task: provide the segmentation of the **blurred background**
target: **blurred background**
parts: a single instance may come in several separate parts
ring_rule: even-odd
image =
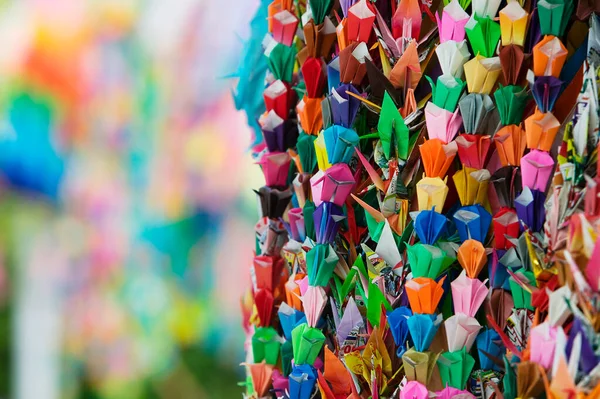
[[[248,151],[253,138],[244,114],[236,111],[231,92],[244,44],[258,0],[235,0],[224,9],[221,2],[201,0],[0,0],[0,239],[0,398],[32,399],[75,398],[233,398],[241,396],[243,339],[238,302],[248,282],[246,277],[253,244],[253,226],[258,217],[252,188],[261,186],[261,176]]]

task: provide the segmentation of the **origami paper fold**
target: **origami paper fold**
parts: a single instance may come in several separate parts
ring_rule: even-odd
[[[281,119],[287,119],[290,110],[295,99],[295,92],[289,88],[287,84],[280,80],[276,80],[266,88],[263,95],[267,112],[273,110]]]
[[[422,74],[420,66],[419,57],[416,40],[412,40],[408,45],[394,66],[390,74],[389,78],[394,87],[408,89],[410,88],[415,89],[419,82]]]
[[[337,337],[340,347],[349,336],[351,332],[363,327],[365,323],[353,297],[350,297],[347,304],[342,317],[337,327]]]
[[[535,149],[547,152],[550,152],[556,136],[560,127],[560,123],[552,113],[542,113],[538,108],[536,112],[525,120],[525,124],[527,147],[531,149]]]
[[[262,363],[250,364],[246,364],[246,366],[249,370],[249,372],[254,390],[260,396],[264,396],[268,391],[271,384],[271,377],[273,373],[274,367],[273,365],[269,365],[263,362]]]
[[[500,328],[503,332],[506,329],[507,321],[511,315],[514,304],[511,293],[501,288],[496,288],[491,290],[491,295],[486,307],[486,312]]]
[[[273,295],[271,291],[264,289],[258,289],[254,294],[254,301],[256,306],[259,322],[259,327],[265,327],[269,325],[271,320],[272,313],[274,301]]]
[[[417,40],[420,38],[420,32],[422,20],[422,12],[418,0],[401,0],[398,5],[394,14],[391,20],[392,34],[395,39],[402,38],[411,38]]]
[[[490,94],[501,72],[501,65],[499,57],[485,58],[480,55],[475,55],[477,56],[464,64],[464,69],[469,93]]]
[[[462,164],[466,167],[477,169],[484,169],[485,162],[487,158],[488,153],[491,143],[491,137],[486,135],[461,134],[455,139],[457,145],[458,155]]]
[[[425,277],[435,279],[443,273],[453,263],[454,259],[448,256],[444,250],[434,246],[420,243],[418,243],[412,246],[407,245],[408,258],[412,273],[414,278]]]
[[[420,211],[435,210],[440,214],[442,210],[448,193],[448,188],[444,180],[443,180],[438,177],[434,178],[427,177],[420,180],[417,184],[417,190],[418,206]]]
[[[331,202],[339,206],[342,206],[354,187],[355,182],[354,177],[347,164],[336,164],[327,169],[325,172],[321,171],[317,172],[310,180],[313,199],[317,207],[324,201]]]
[[[317,58],[309,57],[304,63],[301,68],[302,73],[306,87],[306,96],[309,98],[322,98],[326,83],[325,70],[326,66],[322,60]]]
[[[437,46],[435,50],[443,75],[449,75],[459,79],[462,78],[464,70],[464,64],[469,60],[471,55],[467,45],[466,40],[459,41],[449,40],[451,41],[446,41]]]
[[[501,32],[500,25],[492,20],[490,17],[479,17],[475,15],[466,23],[465,30],[470,44],[475,55],[488,58],[493,56],[501,36]]]
[[[595,12],[598,16],[600,13],[600,4],[599,4],[593,0],[582,0],[577,3],[576,16],[578,17],[576,18],[582,21],[587,19]]]
[[[405,286],[408,298],[412,311],[416,314],[428,314],[433,315],[444,292],[442,285],[445,278],[444,276],[439,282],[429,278],[414,278],[406,283]],[[411,334],[414,342],[415,337]]]
[[[340,62],[339,57],[335,57],[327,66],[327,76],[328,92],[339,87],[341,82]]]
[[[451,112],[438,106],[432,102],[428,102],[425,111],[426,121],[428,134],[430,139],[439,139],[442,143],[447,144],[451,142],[458,132],[462,123],[462,118],[457,109],[455,112]]]
[[[466,383],[474,366],[475,362],[471,355],[467,353],[466,348],[463,347],[460,351],[450,352],[445,352],[438,358],[437,363],[443,385],[452,387],[463,390],[466,388]]]
[[[326,244],[333,243],[337,234],[339,227],[339,223],[346,218],[342,208],[334,203],[326,202],[322,202],[316,209],[313,215],[317,243],[322,244]]]
[[[461,7],[457,0],[451,0],[443,9],[441,19],[436,13],[436,19],[440,37],[440,42],[443,43],[450,41],[459,42],[463,41],[465,37],[465,26],[469,19],[469,15]]]
[[[512,166],[506,166],[497,170],[492,176],[490,180],[492,184],[501,207],[512,208],[516,193],[521,191],[522,186],[521,179],[520,169]]]
[[[264,53],[267,58],[269,69],[277,81],[278,80],[288,83],[292,82],[294,66],[297,52],[295,46],[287,46],[272,40],[267,46]],[[284,116],[280,115],[285,119],[286,115]]]
[[[515,309],[525,309],[533,311],[534,309],[531,303],[531,290],[525,286],[535,281],[535,277],[531,271],[518,271],[509,278],[509,282]]]
[[[469,278],[475,279],[479,274],[487,262],[487,256],[482,243],[471,239],[462,243],[457,252],[457,259]]]
[[[332,165],[329,159],[327,150],[325,142],[325,137],[323,134],[319,134],[314,142],[314,148],[318,166],[319,172],[324,172],[329,169]],[[315,194],[313,192],[313,197]]]
[[[282,329],[286,340],[291,341],[292,337],[292,330],[299,324],[306,323],[306,318],[304,313],[298,310],[293,308],[285,302],[282,302],[278,310],[278,314]]]
[[[306,254],[307,271],[309,284],[313,286],[319,286],[326,287],[328,282],[339,259],[338,256],[331,245],[327,244],[317,244],[309,251]]]
[[[304,292],[301,298],[303,304],[304,312],[306,316],[306,321],[309,327],[316,327],[323,311],[327,303],[327,294],[322,286],[315,286],[309,285]]]
[[[507,208],[503,208],[493,217],[494,240],[496,249],[510,249],[513,245],[507,238],[507,236],[511,238],[518,238],[520,228],[517,214],[514,210]]]
[[[475,205],[467,206],[461,208],[455,212],[453,218],[459,234],[461,242],[471,239],[484,243],[492,221],[492,215],[482,206],[476,203]]]
[[[264,154],[258,162],[261,166],[262,171],[265,177],[266,185],[270,187],[285,187],[291,162],[291,156],[286,152],[273,152]]]
[[[521,165],[522,180],[523,186],[527,186],[531,189],[545,192],[554,168],[554,161],[550,155],[546,152],[536,150],[532,150],[522,158]]]
[[[508,125],[499,130],[494,137],[494,140],[500,162],[504,166],[519,166],[521,163],[521,159],[526,147],[526,131],[515,125]]]
[[[318,24],[321,24],[326,19],[332,8],[334,2],[331,0],[308,0],[307,2],[310,6],[310,7],[314,21]]]
[[[429,393],[426,386],[417,381],[409,381],[405,386],[400,392],[400,399],[429,399]]]
[[[387,318],[394,341],[397,347],[397,356],[401,358],[406,350],[409,330],[408,329],[408,318],[413,315],[412,311],[408,307],[402,306],[395,309],[391,312],[387,312]]]
[[[302,242],[306,239],[306,233],[304,221],[304,217],[302,213],[302,208],[293,208],[288,211],[288,216],[292,238],[297,241]]]
[[[505,85],[518,85],[522,86],[526,79],[529,70],[530,70],[532,58],[530,54],[525,54],[523,50],[520,46],[512,44],[504,47],[500,51],[499,57],[502,69],[502,77],[501,82]]]
[[[453,178],[461,204],[465,206],[477,204],[485,204],[487,200],[487,193],[488,185],[491,175],[487,169],[476,170],[476,169],[466,167],[454,173]]]
[[[538,11],[541,34],[546,35],[561,36],[564,34],[566,27],[574,9],[574,5],[572,0],[540,0],[538,3]]]
[[[473,14],[478,17],[482,18],[484,17],[493,18],[495,17],[501,2],[500,0],[472,0],[472,6]]]
[[[402,159],[407,159],[408,155],[409,135],[409,130],[392,99],[386,92],[384,98],[379,120],[377,127],[382,145],[384,153],[387,159],[395,155]]]
[[[452,296],[454,307],[454,312],[457,314],[463,314],[473,318],[486,298],[489,291],[485,285],[487,280],[483,282],[477,279],[467,277],[466,270],[464,270],[455,280],[451,282]]]
[[[296,365],[292,368],[292,372],[289,376],[289,392],[290,398],[305,399],[309,399],[314,389],[317,379],[315,370],[309,364],[302,364],[300,365]]]
[[[444,144],[443,141],[437,138],[433,138],[425,141],[419,148],[423,165],[427,178],[435,178],[440,179],[444,177],[456,155],[458,151],[458,147],[455,142],[451,142],[448,144]],[[436,186],[441,184],[435,183]],[[428,184],[435,184],[431,182]]]
[[[282,10],[273,16],[272,23],[272,34],[274,39],[278,42],[286,46],[292,46],[293,41],[299,21],[297,17],[288,10]]]
[[[352,379],[345,366],[339,358],[325,346],[324,351],[324,378],[329,383],[334,394],[339,395],[350,395],[351,391],[351,386],[353,383]]]
[[[332,126],[324,130],[323,133],[328,159],[332,164],[341,163],[349,163],[355,151],[355,147],[359,144],[359,135],[353,130],[337,125],[332,125]]]
[[[465,314],[456,312],[457,313],[445,320],[444,325],[446,330],[446,334],[449,352],[453,352],[461,350],[464,347],[469,352],[476,338],[481,326],[476,319]]]
[[[562,90],[562,86],[563,82],[554,76],[541,76],[530,79],[529,82],[537,107],[542,113],[546,113],[552,110],[557,99]]]
[[[252,345],[253,359],[254,363],[260,363],[264,361],[269,365],[276,365],[279,355],[281,342],[276,330],[271,327],[260,327],[255,330],[255,332],[252,338]]]
[[[268,149],[271,152],[283,152],[290,148],[295,147],[298,137],[298,130],[295,124],[290,120],[283,120],[273,109],[259,118],[259,124]]]
[[[395,88],[390,81],[376,65],[370,60],[366,60],[365,63],[371,92],[369,98],[373,103],[381,104],[384,98],[385,92],[390,96],[397,107],[400,107],[404,105],[404,95],[403,91]]]
[[[511,125],[519,125],[522,121],[526,103],[527,103],[530,97],[527,91],[523,88],[519,86],[503,86],[500,84],[494,95],[501,122],[504,126]]]
[[[577,305],[577,297],[571,290],[567,284],[557,289],[549,294],[549,299],[548,320],[551,326],[556,326],[563,325],[568,318],[573,313],[571,309]],[[531,302],[531,295],[529,295],[529,305]],[[524,293],[525,301],[527,298]]]
[[[546,369],[551,367],[554,357],[554,351],[556,344],[557,328],[550,326],[549,322],[545,322],[533,327],[530,331],[530,360],[540,365]]]
[[[427,314],[413,314],[408,320],[408,326],[411,337],[414,343],[414,348],[418,352],[423,352],[427,351],[432,342],[443,319],[441,315]]]
[[[348,11],[347,22],[347,39],[351,42],[368,42],[371,34],[376,16],[375,12],[372,10],[372,6],[365,0],[360,0],[350,7]]]
[[[416,348],[411,348],[402,355],[402,362],[407,380],[412,381],[417,381],[422,384],[427,385],[429,382],[439,355],[431,352],[419,352],[414,349]],[[423,317],[429,317],[425,315],[417,315],[418,318]]]
[[[552,76],[556,78],[559,78],[568,53],[566,48],[560,40],[554,36],[545,36],[533,49],[533,69],[535,76]]]
[[[476,337],[476,343],[481,369],[501,371],[501,366],[497,364],[496,360],[502,359],[505,349],[499,335],[495,330],[486,328]]]
[[[461,80],[450,75],[441,75],[437,80],[437,86],[432,79],[427,76],[426,77],[432,88],[432,94],[433,104],[451,113],[456,109],[458,102],[465,87],[466,83]]]
[[[298,118],[303,131],[308,134],[315,135],[321,131],[323,124],[322,108],[321,106],[322,98],[310,98],[305,96],[296,106],[296,111],[298,115]]]
[[[544,193],[538,190],[531,190],[529,187],[525,186],[519,196],[515,199],[514,204],[520,221],[526,226],[534,232],[539,232],[543,227],[546,216],[544,208],[545,198],[546,200]]]
[[[502,44],[504,47],[512,44],[520,46],[524,46],[526,34],[527,34],[528,14],[517,1],[510,2],[500,11],[499,16],[501,32]]]
[[[317,160],[314,143],[317,137],[303,133],[299,135],[296,148],[300,165],[299,169],[300,169],[305,173],[302,179],[303,184],[310,186],[310,174],[314,171],[317,166]],[[302,198],[306,199],[306,195]]]
[[[328,61],[330,58],[330,52],[333,45],[336,40],[336,31],[335,27],[329,18],[330,17],[325,17],[322,23],[318,24],[315,24],[315,20],[310,20],[306,23],[303,24],[303,30],[306,46],[306,57],[312,57],[317,58],[322,57]]]
[[[272,219],[277,219],[283,216],[283,214],[287,207],[292,197],[292,193],[290,189],[280,190],[276,188],[266,187],[266,186],[259,189],[258,191],[254,190],[258,197],[260,202],[262,215],[264,217],[268,217]]]
[[[544,393],[544,384],[540,369],[536,363],[529,361],[522,362],[517,365],[517,391],[518,397],[525,398],[538,397]]]
[[[459,105],[463,121],[464,128],[466,133],[474,134],[477,133],[484,134],[488,133],[491,134],[495,133],[498,122],[497,113],[495,110],[495,106],[489,95],[484,95],[477,93],[472,93],[465,96],[459,101]]]
[[[319,329],[310,327],[306,324],[297,325],[292,332],[292,339],[294,359],[294,364],[298,366],[301,365],[313,365],[325,341],[325,337]]]
[[[348,94],[348,91],[355,94],[359,94],[357,90],[354,86],[345,84],[331,90],[330,102],[331,106],[332,116],[333,123],[347,128],[351,128],[353,124],[361,102]]]
[[[255,290],[264,289],[274,291],[275,287],[278,285],[281,274],[284,268],[283,259],[278,257],[263,255],[254,257],[252,269],[254,283],[253,285]]]
[[[355,42],[343,49],[339,54],[340,76],[341,82],[347,84],[360,85],[366,73],[366,69],[365,60],[372,60],[367,45],[363,42],[357,43]]]

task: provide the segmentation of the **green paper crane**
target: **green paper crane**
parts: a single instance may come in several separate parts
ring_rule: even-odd
[[[409,130],[389,94],[385,92],[384,98],[377,127],[380,139],[386,159],[390,159],[394,153],[401,159],[406,160],[408,156],[409,142]]]
[[[473,51],[474,55],[480,54],[482,56],[488,58],[493,56],[501,36],[501,29],[499,24],[487,17],[482,18],[475,16],[465,25],[465,30]]]
[[[278,42],[272,48],[268,48],[265,54],[267,56],[269,68],[275,78],[291,84],[293,77],[293,73],[297,51],[294,46],[287,46]]]
[[[252,344],[253,358],[255,363],[261,363],[264,359],[266,363],[272,365],[276,365],[279,356],[281,343],[280,337],[278,335],[276,330],[272,327],[258,327],[256,330],[252,338]]]
[[[500,84],[494,95],[501,122],[503,126],[514,125],[518,125],[522,122],[526,104],[529,100],[530,96],[524,87],[510,85],[508,86],[503,86]]]
[[[537,5],[538,13],[539,16],[541,35],[551,35],[559,37],[563,36],[566,28],[574,9],[574,4],[572,0],[540,0]]]
[[[439,107],[445,109],[450,112],[454,112],[455,111],[462,93],[466,85],[466,82],[452,76],[447,75],[443,75],[438,77],[436,85],[429,76],[425,76],[432,88],[432,102]]]
[[[463,390],[466,388],[466,384],[475,363],[474,358],[466,352],[466,347],[464,347],[459,351],[443,353],[438,359],[437,363],[443,386],[451,386],[458,389]]]
[[[294,364],[299,365],[306,364],[313,365],[325,342],[325,337],[322,331],[316,328],[309,327],[305,322],[295,327],[292,331],[292,340]]]
[[[512,275],[509,279],[509,283],[514,303],[514,309],[523,309],[525,308],[534,311],[535,309],[531,302],[531,292],[523,287]],[[535,277],[533,271],[519,271],[517,277],[520,278],[521,282],[527,284],[531,285],[535,285]]]
[[[412,246],[407,246],[408,259],[413,274],[413,278],[424,277],[435,279],[446,270],[448,269],[455,259],[447,256],[446,252],[437,247],[420,243],[418,243]]]
[[[310,7],[312,12],[314,22],[317,26],[323,23],[325,18],[329,13],[333,5],[333,0],[309,0]]]
[[[329,244],[318,244],[306,253],[306,260],[309,285],[326,287],[338,262],[339,258],[335,251]]]
[[[305,133],[301,133],[297,141],[296,147],[297,151],[303,171],[307,173],[312,173],[317,166],[317,159],[314,144],[316,136],[309,135]]]

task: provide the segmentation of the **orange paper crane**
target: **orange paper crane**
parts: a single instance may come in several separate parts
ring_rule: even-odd
[[[262,363],[254,364],[245,364],[249,369],[252,382],[255,392],[257,393],[258,397],[262,397],[266,395],[271,385],[271,379],[273,371],[274,366],[266,364],[264,360]]]
[[[389,78],[390,82],[397,88],[411,89],[415,89],[422,76],[417,48],[417,41],[412,40],[400,58],[391,70]]]
[[[419,146],[426,177],[437,177],[444,178],[449,168],[457,153],[458,149],[456,142],[451,142],[445,145],[440,139],[431,139]]]
[[[445,277],[444,277],[438,282],[430,278],[420,277],[408,281],[405,286],[411,308],[414,313],[427,314],[435,314],[439,302],[444,292],[442,287]]]
[[[524,130],[518,126],[514,125],[510,125],[504,127],[498,131],[494,137],[494,141],[496,146],[499,158],[503,166],[520,166],[521,156],[522,158],[526,145],[526,135]]]
[[[466,273],[469,278],[476,279],[479,274],[487,262],[487,255],[482,243],[476,240],[470,239],[464,242],[459,248],[457,255],[458,260],[460,264],[466,272]]]
[[[543,113],[538,109],[536,109],[535,113],[525,120],[526,139],[527,147],[531,149],[536,149],[548,152],[551,150],[555,138],[560,127],[560,123],[552,113]]]

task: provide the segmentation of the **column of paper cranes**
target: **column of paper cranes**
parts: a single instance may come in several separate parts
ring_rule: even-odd
[[[597,150],[599,126],[600,36],[600,3],[592,1],[552,0],[502,2],[498,0],[388,1],[277,0],[268,6],[269,31],[261,45],[269,66],[264,94],[265,112],[257,116],[265,144],[254,147],[267,184],[257,191],[263,215],[256,227],[256,252],[251,270],[252,288],[244,307],[248,344],[246,396],[288,398],[539,398],[600,398],[600,254]]]

